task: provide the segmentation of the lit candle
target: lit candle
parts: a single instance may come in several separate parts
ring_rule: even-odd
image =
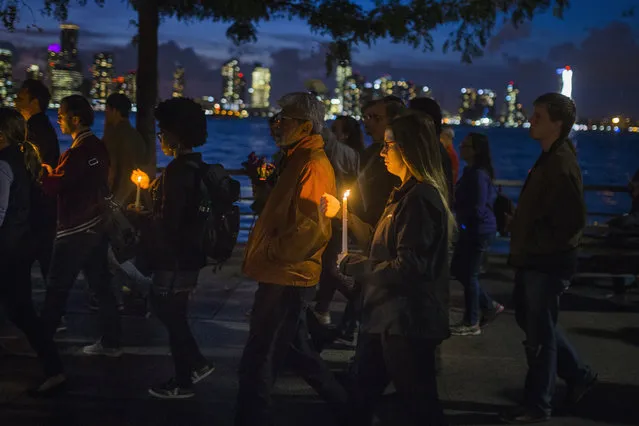
[[[342,252],[344,255],[348,254],[348,228],[347,221],[348,209],[348,205],[347,201],[350,194],[350,190],[346,190],[343,196],[342,209]]]
[[[141,207],[141,203],[140,201],[141,193],[141,187],[142,175],[138,175],[136,185],[137,189],[136,196],[135,207],[138,211]]]

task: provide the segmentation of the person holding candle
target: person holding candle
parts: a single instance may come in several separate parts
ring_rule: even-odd
[[[173,98],[162,102],[156,107],[155,114],[159,128],[158,137],[163,153],[173,158],[161,174],[150,186],[151,197],[153,201],[149,211],[134,205],[129,206],[131,212],[138,215],[142,231],[140,256],[152,272],[152,283],[149,297],[155,313],[167,329],[174,366],[175,376],[148,389],[149,395],[161,399],[186,399],[194,396],[193,385],[205,379],[214,371],[214,366],[202,354],[189,326],[187,315],[190,296],[197,284],[200,269],[206,265],[206,256],[201,237],[206,226],[199,212],[201,193],[201,181],[200,170],[204,165],[201,153],[194,152],[193,148],[205,145],[207,137],[206,116],[200,105],[188,98]],[[148,176],[140,170],[136,170],[131,177],[140,188],[148,186]]]
[[[245,251],[243,272],[258,283],[250,321],[249,336],[239,365],[239,384],[235,420],[235,426],[265,426],[270,424],[271,391],[275,380],[284,363],[297,370],[320,395],[331,403],[336,414],[343,413],[348,401],[348,395],[310,343],[306,320],[308,305],[313,299],[320,276],[323,253],[331,236],[331,221],[320,214],[320,199],[323,193],[336,194],[334,171],[324,151],[324,142],[320,134],[323,125],[325,109],[322,103],[309,93],[290,93],[277,101],[282,109],[277,124],[279,135],[278,144],[285,153],[277,180],[251,233]]]
[[[435,349],[449,334],[448,312],[449,292],[448,246],[454,219],[448,204],[448,188],[440,157],[440,145],[432,118],[422,113],[414,111],[407,112],[392,120],[386,130],[384,145],[380,154],[389,172],[398,177],[401,183],[390,196],[382,216],[375,229],[351,213],[346,214],[348,231],[366,251],[367,255],[346,254],[340,256],[340,270],[363,282],[363,297],[359,339],[355,359],[356,396],[353,406],[352,425],[372,425],[374,407],[388,384],[392,381],[405,407],[406,414],[415,425],[439,426],[447,424],[437,393],[435,365]],[[322,196],[321,209],[328,218],[337,217],[341,210],[339,200],[329,194]]]

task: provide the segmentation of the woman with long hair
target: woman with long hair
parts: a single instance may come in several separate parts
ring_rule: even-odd
[[[43,365],[45,380],[41,385],[30,392],[34,396],[45,396],[60,390],[66,382],[61,361],[55,345],[51,337],[46,334],[44,328],[33,307],[30,278],[31,253],[32,247],[30,217],[31,205],[36,181],[39,177],[41,162],[36,148],[26,140],[26,124],[22,116],[18,111],[8,108],[0,108],[0,277],[0,300],[10,319],[26,336]]]
[[[467,164],[456,186],[455,203],[456,218],[459,225],[459,236],[453,257],[452,268],[453,275],[464,285],[465,303],[465,313],[462,322],[450,328],[452,335],[481,335],[481,327],[493,319],[504,310],[503,306],[492,299],[480,286],[479,277],[483,258],[497,231],[497,223],[493,208],[497,195],[496,187],[493,185],[494,173],[491,157],[489,141],[485,135],[471,132],[462,142],[460,148],[462,158]]]
[[[384,146],[380,154],[389,172],[401,179],[401,185],[392,192],[381,218],[374,229],[349,212],[348,217],[348,229],[365,251],[366,256],[350,254],[340,258],[340,270],[363,283],[362,311],[355,365],[357,398],[355,399],[353,425],[371,425],[375,406],[390,380],[400,395],[409,419],[415,424],[435,426],[447,424],[437,393],[435,362],[435,351],[439,344],[449,336],[448,310],[449,294],[448,244],[455,221],[447,203],[448,193],[446,180],[442,167],[440,148],[433,120],[423,113],[412,111],[400,116],[392,121],[386,130]],[[339,201],[326,193],[322,199],[321,207],[326,217],[337,217],[341,210]]]
[[[360,154],[364,151],[365,147],[364,142],[364,138],[360,122],[349,116],[339,116],[334,121],[331,130],[335,135],[339,142],[343,143],[351,148],[355,151]]]

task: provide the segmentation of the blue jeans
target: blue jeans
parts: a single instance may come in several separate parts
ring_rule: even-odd
[[[475,234],[461,230],[454,252],[452,268],[455,276],[461,283],[464,287],[465,305],[464,323],[471,325],[475,325],[479,324],[481,317],[481,311],[493,309],[493,300],[483,289],[480,285],[479,280],[480,271],[483,257],[495,235],[493,234]]]
[[[567,288],[570,282],[545,273],[533,270],[517,270],[513,298],[517,323],[527,336],[524,344],[528,366],[525,384],[524,404],[527,408],[540,410],[549,415],[551,414],[551,401],[554,394],[556,378],[557,375],[569,385],[576,385],[588,382],[592,377],[592,371],[581,360],[557,324],[560,296]]]

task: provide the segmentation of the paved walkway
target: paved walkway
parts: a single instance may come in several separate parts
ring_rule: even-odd
[[[255,284],[240,277],[237,260],[215,276],[207,269],[203,273],[192,303],[192,324],[203,351],[216,365],[215,374],[197,386],[196,399],[181,401],[157,401],[147,395],[146,387],[169,377],[172,372],[166,335],[157,318],[129,315],[124,320],[125,355],[117,360],[80,355],[80,346],[93,342],[95,317],[86,306],[88,298],[81,280],[72,296],[67,332],[58,337],[73,388],[67,395],[51,400],[33,400],[25,395],[25,389],[38,378],[39,369],[35,360],[24,356],[0,356],[0,425],[129,426],[147,425],[186,426],[232,425],[234,399],[237,389],[236,370],[248,329],[246,312],[250,309]],[[606,298],[611,289],[599,282],[575,286],[562,300],[561,322],[575,345],[599,375],[601,383],[586,397],[575,413],[556,415],[552,425],[638,425],[639,418],[639,295],[633,292],[623,300]],[[455,337],[443,344],[443,370],[440,380],[440,392],[453,425],[484,425],[499,424],[495,412],[519,399],[525,369],[521,334],[509,309],[479,337]],[[332,425],[327,408],[301,380],[286,373],[277,383],[275,414],[277,425]],[[487,290],[499,300],[509,304],[512,273],[496,258],[484,282]],[[343,369],[353,350],[346,347],[334,347],[322,354],[336,370]],[[381,410],[382,424],[401,425],[395,414],[393,397],[389,395]],[[0,343],[14,350],[25,347],[12,328],[0,330]],[[460,284],[452,281],[453,308],[451,316],[459,317],[462,296]],[[343,301],[334,303],[336,315],[343,307]],[[36,300],[42,300],[40,289],[36,294]],[[560,384],[558,398],[565,391]]]

